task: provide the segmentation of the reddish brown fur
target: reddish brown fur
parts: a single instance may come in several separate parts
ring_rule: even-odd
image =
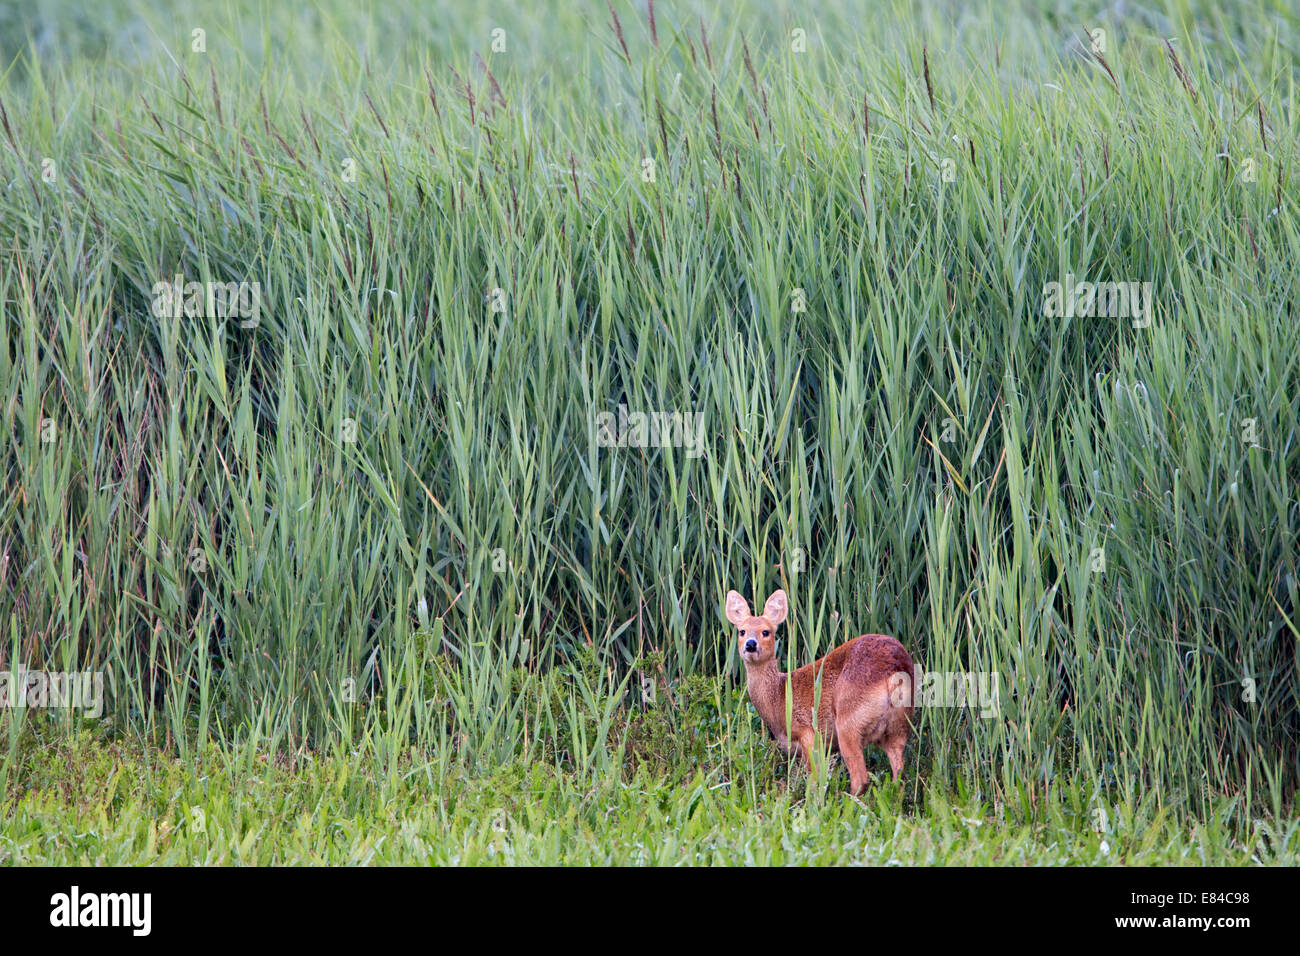
[[[868,782],[862,748],[868,743],[882,746],[889,759],[894,780],[900,778],[913,708],[914,667],[910,655],[896,639],[881,634],[862,635],[833,649],[827,655],[786,675],[780,671],[775,658],[776,627],[786,618],[787,609],[785,592],[778,590],[768,600],[761,616],[752,615],[746,602],[734,590],[727,595],[727,618],[737,626],[738,645],[745,665],[748,691],[758,713],[784,750],[797,749],[810,770],[819,747],[818,737],[831,740],[849,769],[852,794],[860,794]],[[793,702],[789,732],[786,728],[787,683]],[[757,645],[753,652],[745,650],[750,639]],[[813,720],[814,701],[818,719]]]

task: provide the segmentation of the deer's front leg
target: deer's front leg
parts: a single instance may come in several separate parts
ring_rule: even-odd
[[[798,736],[798,748],[804,762],[806,770],[812,775],[815,770],[814,755],[817,751],[816,734],[809,728]]]

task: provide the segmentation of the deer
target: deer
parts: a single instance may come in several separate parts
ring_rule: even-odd
[[[788,674],[780,671],[775,654],[777,627],[787,619],[788,605],[785,590],[776,590],[766,601],[761,615],[754,616],[744,598],[733,589],[726,595],[725,618],[737,628],[738,647],[745,669],[748,694],[755,709],[784,752],[797,750],[810,774],[814,769],[814,754],[821,754],[820,741],[830,740],[849,770],[851,795],[859,796],[869,781],[863,754],[866,744],[881,746],[889,760],[894,781],[900,780],[913,710],[914,663],[908,651],[894,637],[878,634],[863,634],[834,648],[823,657]],[[788,726],[786,717],[787,701],[791,710]]]

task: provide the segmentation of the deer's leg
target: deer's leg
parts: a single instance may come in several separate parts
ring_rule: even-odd
[[[810,774],[814,773],[816,769],[815,755],[817,748],[816,734],[813,730],[809,729],[799,734],[798,740],[799,749],[804,759],[805,767]]]
[[[864,791],[868,780],[868,776],[863,755],[863,743],[861,735],[856,728],[846,723],[841,723],[837,727],[840,754],[850,774],[850,793],[856,796]]]
[[[892,777],[896,782],[900,779],[903,768],[903,758],[907,737],[906,733],[896,733],[885,740],[883,747],[891,765]]]

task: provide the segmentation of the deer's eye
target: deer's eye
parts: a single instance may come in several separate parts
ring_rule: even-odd
[[[743,629],[739,631],[739,635],[740,637],[744,637],[745,636],[745,632]]]
[[[769,630],[763,630],[762,634],[765,637],[769,636],[770,633]]]

